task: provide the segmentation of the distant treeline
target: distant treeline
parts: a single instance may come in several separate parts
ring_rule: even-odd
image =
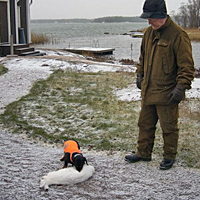
[[[118,16],[114,16],[112,17],[105,17],[93,19],[93,22],[99,23],[103,23],[103,22],[107,23],[120,22],[142,22],[146,21],[144,20],[139,17],[124,17]]]
[[[112,16],[110,17],[106,17],[91,19],[81,19],[77,18],[73,19],[45,19],[31,20],[31,23],[107,23],[124,22],[142,22],[146,21],[138,17],[128,17],[116,16]]]
[[[89,19],[39,19],[37,20],[31,20],[31,23],[88,23],[92,21]]]

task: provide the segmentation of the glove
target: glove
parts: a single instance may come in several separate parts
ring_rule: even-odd
[[[176,85],[176,86],[173,91],[169,93],[167,97],[171,98],[170,99],[169,104],[179,104],[181,100],[183,100],[185,96],[185,89],[184,87],[180,85]]]
[[[136,83],[138,89],[141,89],[141,84],[143,77],[141,74],[137,74],[137,78]]]

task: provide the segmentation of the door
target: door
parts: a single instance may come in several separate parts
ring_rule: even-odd
[[[0,1],[0,43],[3,43],[8,42],[8,17],[7,13],[8,11],[7,6],[7,2],[4,2]]]

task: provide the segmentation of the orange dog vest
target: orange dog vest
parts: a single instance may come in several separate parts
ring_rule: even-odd
[[[79,150],[77,142],[76,142],[72,140],[69,140],[65,142],[64,145],[64,152],[66,153],[70,153],[70,159],[73,164],[72,156],[74,152],[75,154],[75,152],[78,153],[82,154],[80,153],[83,153]]]

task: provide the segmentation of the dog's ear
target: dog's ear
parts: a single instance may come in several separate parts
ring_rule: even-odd
[[[77,144],[78,146],[79,151],[80,150],[80,146],[78,142],[79,141],[74,140]]]
[[[82,158],[84,158],[84,162],[88,165],[87,159],[84,157]]]

